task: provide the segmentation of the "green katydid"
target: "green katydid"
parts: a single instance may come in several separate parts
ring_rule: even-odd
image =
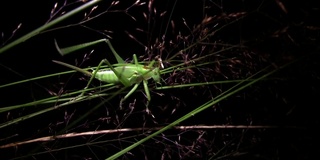
[[[86,87],[88,87],[93,77],[101,81],[109,83],[118,84],[122,84],[126,87],[133,85],[135,86],[121,99],[120,104],[120,108],[123,101],[127,99],[137,88],[142,81],[147,99],[147,112],[149,111],[148,106],[151,99],[150,93],[147,84],[147,80],[152,78],[155,82],[160,83],[160,74],[159,67],[153,67],[155,61],[153,60],[148,66],[142,65],[144,64],[139,64],[137,58],[135,54],[133,54],[133,58],[134,64],[126,63],[117,53],[114,49],[109,41],[105,39],[95,41],[64,48],[59,48],[55,42],[56,47],[62,56],[69,53],[83,48],[89,46],[102,42],[106,42],[109,46],[109,47],[116,58],[118,64],[111,65],[107,59],[102,60],[99,64],[96,70],[94,70],[91,72],[85,70],[69,64],[63,62],[52,60],[54,62],[78,71],[88,76],[91,76],[91,78]],[[99,69],[103,63],[107,64],[109,68],[105,69]]]

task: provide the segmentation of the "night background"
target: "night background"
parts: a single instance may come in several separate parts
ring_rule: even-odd
[[[130,0],[108,1],[104,0],[36,34],[7,50],[1,50],[5,46],[34,30],[53,21],[76,8],[92,1],[55,0],[47,1],[24,1],[13,0],[0,2],[0,68],[1,73],[0,80],[0,159],[105,159],[155,132],[204,105],[206,109],[196,114],[190,114],[187,119],[141,144],[116,159],[259,159],[263,160],[284,159],[317,159],[320,149],[318,108],[320,74],[319,67],[320,6],[313,0],[296,1],[282,0],[246,0],[238,1],[216,0],[146,0],[136,1]],[[109,39],[116,52],[127,62],[131,62],[133,53],[138,56],[139,62],[156,60],[160,68],[159,57],[162,61],[161,84],[157,84],[152,80],[147,80],[151,98],[149,107],[150,113],[146,112],[147,98],[142,84],[120,107],[119,102],[133,87],[125,88],[120,84],[110,86],[95,79],[91,83],[88,91],[81,98],[80,92],[87,84],[90,78],[78,72],[62,73],[71,69],[52,62],[57,60],[83,68],[96,67],[102,59],[107,58],[112,64],[118,63],[106,43],[98,44],[61,57],[55,46],[55,40],[61,48],[104,38]],[[218,103],[211,103],[214,99]]]

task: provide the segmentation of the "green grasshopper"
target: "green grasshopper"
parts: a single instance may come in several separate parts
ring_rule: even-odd
[[[52,60],[56,63],[70,68],[80,72],[86,75],[104,82],[116,84],[122,84],[127,87],[134,85],[134,87],[121,99],[120,104],[120,108],[123,101],[127,99],[137,88],[142,81],[147,99],[147,112],[149,112],[148,107],[149,103],[151,100],[149,89],[147,84],[148,80],[152,78],[155,82],[160,83],[160,72],[159,67],[153,67],[155,62],[154,60],[147,66],[139,63],[135,54],[133,54],[133,58],[134,64],[126,63],[117,53],[112,46],[110,42],[106,39],[102,39],[96,41],[90,42],[69,47],[65,48],[60,48],[55,41],[55,44],[57,49],[62,56],[67,54],[83,48],[89,46],[102,42],[106,42],[117,60],[118,64],[111,65],[107,59],[103,59],[99,64],[96,70],[94,70],[91,72],[69,64],[63,62]],[[109,68],[105,69],[99,69],[103,63],[107,64]],[[88,87],[91,80],[87,83],[87,87]]]

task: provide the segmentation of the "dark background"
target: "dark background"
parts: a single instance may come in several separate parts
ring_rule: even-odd
[[[246,1],[206,1],[206,5],[213,7],[206,10],[206,14],[223,18],[216,23],[223,24],[232,23],[232,18],[223,16],[233,13],[245,12],[249,13],[246,17],[218,32],[212,39],[230,44],[239,44],[244,43],[249,48],[247,52],[254,52],[256,56],[266,58],[268,64],[279,66],[293,60],[300,60],[272,76],[282,80],[259,83],[236,95],[220,103],[217,108],[206,111],[187,121],[183,125],[209,124],[222,125],[246,125],[251,123],[255,125],[276,126],[281,127],[276,129],[242,130],[238,129],[222,130],[207,130],[202,138],[203,142],[196,145],[195,153],[185,154],[185,157],[179,157],[173,152],[172,157],[184,159],[193,158],[205,159],[217,153],[219,149],[223,147],[225,142],[230,142],[228,149],[219,154],[226,155],[236,150],[244,155],[229,155],[224,159],[316,159],[320,150],[318,133],[319,125],[318,110],[319,86],[319,42],[320,28],[318,15],[320,8],[315,1],[282,1],[274,0]],[[137,20],[135,21],[123,12],[113,12],[107,13],[92,21],[84,24],[93,30],[77,25],[70,27],[64,26],[79,23],[83,17],[83,12],[57,25],[54,30],[37,35],[0,55],[1,85],[20,80],[65,70],[65,68],[51,62],[54,59],[73,64],[82,60],[84,55],[89,52],[92,48],[81,53],[63,57],[59,55],[54,46],[54,38],[63,46],[68,46],[102,38],[112,37],[111,41],[115,49],[124,58],[131,58],[133,53],[140,55],[146,53],[145,48],[128,36],[127,32],[133,35],[146,46],[154,44],[156,38],[161,38],[165,31],[165,27],[169,19],[175,22],[176,27],[167,32],[166,39],[174,39],[177,32],[188,33],[188,29],[183,25],[182,16],[191,27],[203,21],[203,1],[177,1],[173,16],[169,17],[174,1],[155,1],[154,6],[158,12],[168,11],[165,16],[151,15],[153,23],[149,23],[143,17],[142,13],[148,13],[147,5],[131,8],[128,13]],[[61,5],[63,1],[31,1],[13,0],[0,3],[0,18],[1,44],[7,41],[15,28],[22,22],[21,28],[15,32],[10,41],[18,38],[46,23],[50,16],[50,12],[55,2]],[[18,133],[19,137],[10,141],[0,142],[3,144],[50,135],[59,130],[61,126],[49,127],[50,124],[59,122],[67,111],[62,109],[26,121],[0,130],[0,135],[6,137]],[[1,89],[1,96],[0,107],[14,105],[48,97],[48,90],[58,90],[60,81],[65,79],[58,77]],[[183,89],[166,91],[173,95],[177,95],[186,106],[177,108],[180,111],[170,116],[172,110],[161,112],[154,108],[155,114],[161,119],[159,124],[147,123],[148,127],[162,126],[182,116],[191,110],[187,106],[198,106],[204,103],[205,97],[201,97],[202,89],[196,88],[193,92],[196,97],[190,96],[190,92]],[[138,149],[133,151],[135,155],[144,154],[151,159],[161,157],[161,151],[167,147],[172,150],[179,150],[175,147],[158,145],[154,142],[146,142],[146,150]],[[44,146],[32,144],[19,147],[0,150],[0,157],[8,153],[4,158],[11,158],[33,153],[29,148],[40,149]],[[107,45],[99,45],[94,47],[95,51],[82,66],[95,66],[104,58],[108,58],[114,63],[113,55],[99,54],[108,51]],[[72,149],[68,153],[54,152],[54,159],[81,159],[93,157],[85,148],[82,154]],[[186,147],[192,139],[197,139],[201,131],[195,130],[183,136]],[[120,5],[116,6],[114,10],[126,8],[135,1],[120,1]],[[124,127],[136,127],[134,123],[142,124],[143,120],[137,118],[130,121]],[[12,117],[28,114],[29,110],[19,110],[10,113]],[[68,85],[71,90],[79,85],[77,78],[73,78]],[[168,104],[177,102],[155,97],[156,102],[160,105],[164,102]],[[102,157],[106,157],[119,150],[115,149],[100,153],[96,151]],[[249,59],[255,66],[264,65],[258,58]],[[96,129],[93,123],[92,126],[78,128],[78,132]],[[99,4],[101,11],[106,9],[110,2],[103,2]],[[8,121],[7,114],[1,114],[1,122]],[[82,3],[78,3],[64,9],[67,12]],[[34,159],[48,158],[50,154],[42,154]],[[167,135],[180,135],[180,131],[170,131]],[[72,145],[76,140],[70,139],[67,145]],[[142,28],[146,33],[139,32],[135,28]],[[77,112],[86,112],[84,107]],[[96,112],[92,117],[101,117]],[[281,8],[280,1],[284,6],[286,10]],[[114,33],[107,33],[103,30],[108,30]],[[66,27],[61,30],[56,27]]]

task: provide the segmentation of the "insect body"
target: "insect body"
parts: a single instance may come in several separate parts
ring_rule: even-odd
[[[134,84],[139,83],[144,80],[148,80],[152,78],[155,82],[160,83],[160,73],[159,68],[155,67],[155,68],[142,65],[138,64],[139,65],[131,64],[123,64],[123,66],[113,67],[114,70],[119,73],[119,78],[117,75],[113,70],[109,68],[105,69],[92,70],[92,72],[87,71],[78,67],[62,62],[54,60],[52,61],[61,65],[65,66],[78,71],[88,76],[95,76],[93,77],[103,82],[117,84],[121,83],[121,79],[127,79],[129,83],[130,86]],[[94,74],[92,73],[97,72]]]
[[[97,71],[95,75],[95,78],[101,81],[109,83],[116,83],[114,84],[120,83],[120,79],[123,78],[128,79],[128,80],[131,86],[132,85],[138,83],[139,83],[144,80],[148,80],[151,78],[156,82],[160,82],[159,68],[152,68],[142,65],[127,64],[124,66],[114,67],[114,70],[121,74],[119,78],[118,77],[111,69],[102,69]],[[95,71],[94,69],[93,72]]]
[[[97,69],[92,71],[92,73],[83,69],[77,67],[63,62],[53,60],[53,62],[57,63],[61,65],[65,66],[83,73],[86,75],[93,77],[101,81],[109,83],[120,84],[120,83],[127,87],[134,85],[134,86],[120,102],[120,108],[123,101],[129,97],[137,88],[142,81],[144,88],[148,101],[146,106],[148,107],[151,98],[148,86],[146,81],[152,78],[155,82],[160,83],[160,71],[158,67],[153,67],[154,61],[153,61],[147,66],[138,63],[136,55],[134,53],[133,56],[134,64],[125,63],[123,59],[116,53],[111,44],[108,40],[103,39],[96,41],[61,49],[55,44],[60,54],[64,55],[84,47],[101,42],[106,42],[109,46],[112,52],[116,58],[118,62],[118,64],[111,65],[107,59],[102,60],[98,66]],[[106,69],[99,69],[104,62],[110,67]],[[88,86],[91,80],[87,85]],[[147,112],[149,111],[147,108]]]

